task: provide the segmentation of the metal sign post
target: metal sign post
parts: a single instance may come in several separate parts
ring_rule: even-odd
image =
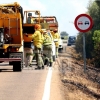
[[[84,72],[86,72],[86,57],[85,44],[85,32],[87,32],[91,29],[92,29],[93,24],[93,20],[92,19],[89,15],[85,14],[82,14],[78,15],[75,19],[74,24],[76,28],[78,31],[83,33],[83,50],[84,64]]]
[[[86,72],[86,57],[85,44],[85,34],[83,32],[83,51],[84,63],[84,72]]]

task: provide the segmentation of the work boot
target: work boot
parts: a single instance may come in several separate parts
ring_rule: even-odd
[[[32,64],[29,64],[29,67],[32,67]]]
[[[34,69],[36,70],[40,70],[42,68],[38,66],[38,67]]]
[[[51,62],[50,62],[50,66],[51,68],[53,63]]]
[[[49,60],[45,59],[44,64],[45,65],[47,65],[48,61]]]
[[[50,64],[49,60],[47,63],[47,66],[51,65]]]
[[[58,55],[56,55],[56,58],[58,58]]]
[[[44,69],[44,66],[42,66],[42,69]]]

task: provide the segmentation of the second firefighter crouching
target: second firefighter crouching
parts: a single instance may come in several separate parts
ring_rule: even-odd
[[[52,55],[52,43],[53,39],[51,34],[45,30],[43,33],[44,38],[43,47],[43,56],[44,64],[48,66],[52,67],[53,60]]]

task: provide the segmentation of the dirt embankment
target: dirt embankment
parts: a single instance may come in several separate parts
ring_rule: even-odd
[[[100,100],[100,69],[97,69],[91,66],[86,66],[87,68],[85,73],[84,70],[84,65],[82,61],[76,60],[74,56],[71,54],[75,54],[73,47],[67,47],[66,50],[68,52],[65,52],[58,55],[60,56],[58,60],[59,64],[60,75],[62,83],[64,88],[64,92],[66,99],[67,100]]]

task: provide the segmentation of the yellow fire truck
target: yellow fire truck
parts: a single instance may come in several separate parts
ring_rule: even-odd
[[[22,30],[23,16],[23,10],[21,6],[16,2],[15,2],[11,4],[0,4],[0,63],[1,63],[5,61],[10,62],[8,63],[12,63],[13,67],[13,71],[21,71],[23,66],[23,34]]]

